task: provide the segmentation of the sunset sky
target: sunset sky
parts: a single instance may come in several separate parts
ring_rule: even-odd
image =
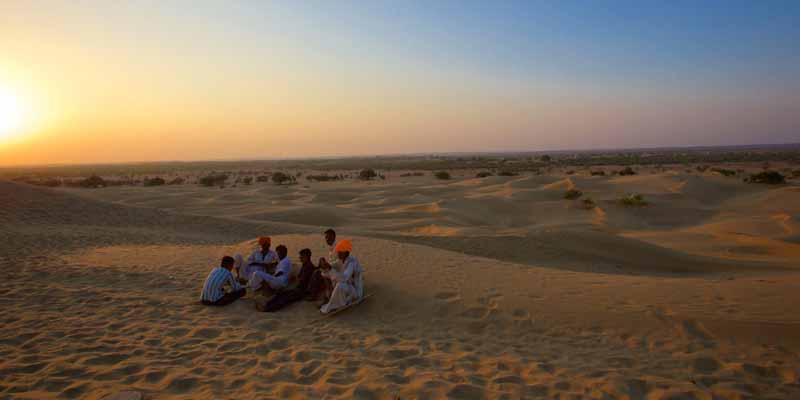
[[[309,1],[4,1],[0,1],[0,165],[325,156],[433,152],[506,151],[800,142],[800,1],[484,1],[383,2]]]

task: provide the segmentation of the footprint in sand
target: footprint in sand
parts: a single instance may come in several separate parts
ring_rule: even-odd
[[[435,294],[435,298],[441,300],[448,302],[448,303],[453,302],[460,300],[460,295],[459,297],[458,293],[452,292],[439,292]]]

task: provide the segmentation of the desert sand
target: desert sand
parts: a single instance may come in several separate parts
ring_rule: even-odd
[[[674,399],[800,398],[800,289],[800,187],[795,183],[775,186],[751,184],[710,172],[689,174],[676,167],[631,176],[590,176],[587,170],[569,175],[557,170],[543,175],[474,178],[476,171],[453,171],[452,181],[387,173],[386,180],[319,182],[280,186],[266,183],[220,189],[188,184],[157,187],[115,187],[91,190],[43,188],[0,181],[0,261],[5,277],[0,283],[0,399],[101,398],[132,390],[147,399],[288,398],[435,399],[439,398]],[[312,303],[300,302],[276,313],[258,313],[249,297],[221,309],[197,304],[203,278],[224,254],[252,251],[256,235],[273,235],[273,244],[286,244],[295,262],[297,250],[308,246],[318,256],[323,254],[322,230],[334,226],[341,238],[351,238],[364,269],[369,301],[334,317],[322,319]],[[598,205],[586,210],[580,200],[564,200],[564,191],[577,188]],[[642,193],[648,205],[628,208],[617,200],[628,193]]]

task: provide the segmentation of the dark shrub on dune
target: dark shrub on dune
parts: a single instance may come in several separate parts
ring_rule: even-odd
[[[424,173],[422,172],[407,172],[409,173],[404,173],[399,176],[401,177],[417,177],[424,176]]]
[[[86,188],[98,188],[107,186],[107,182],[102,178],[96,175],[93,175],[78,182],[79,186]]]
[[[501,171],[496,175],[501,176],[517,176],[518,174],[512,171]]]
[[[438,179],[443,180],[447,180],[451,179],[451,175],[448,172],[444,171],[439,171],[433,174]]]
[[[598,170],[596,171],[592,171],[590,172],[591,176],[605,176],[606,174],[604,170]]]
[[[648,204],[644,199],[641,194],[632,194],[624,196],[619,201],[625,206],[644,206]]]
[[[565,192],[564,197],[566,199],[572,200],[575,199],[579,198],[583,195],[582,191],[575,189],[570,189]]]
[[[364,169],[359,172],[359,179],[364,180],[369,180],[378,176],[376,172],[372,169]]]
[[[168,182],[168,185],[180,185],[185,183],[185,179],[181,177],[177,177]]]
[[[242,178],[242,183],[246,185],[251,185],[253,181],[253,177],[249,176]]]
[[[619,175],[624,176],[636,175],[637,174],[632,168],[628,166],[618,172]]]
[[[548,162],[552,161],[552,160],[551,156],[547,155],[543,155],[540,157],[540,161],[544,162]]]
[[[727,177],[736,175],[736,171],[734,170],[719,168],[713,168],[711,172],[715,172]]]
[[[765,171],[757,174],[753,174],[745,181],[752,183],[775,184],[785,184],[785,176],[780,173],[776,171]]]
[[[582,200],[583,207],[588,210],[594,209],[596,206],[596,204],[593,199],[592,199],[588,197]]]
[[[334,175],[321,174],[319,175],[307,175],[306,178],[309,181],[314,181],[323,182],[340,180],[340,176]]]
[[[571,175],[575,174],[575,171],[573,170],[569,170],[565,171],[566,176],[567,175]]]
[[[270,176],[265,175],[261,175],[257,177],[256,176],[256,181],[259,182],[269,182],[270,178]]]
[[[227,182],[228,176],[224,174],[213,174],[207,176],[201,177],[198,182],[201,185],[209,187],[219,185],[224,185],[226,180]]]
[[[491,172],[487,171],[483,171],[476,174],[476,178],[483,178],[493,176],[493,175]]]
[[[279,185],[293,181],[293,177],[292,177],[285,173],[281,172],[276,172],[272,174],[271,180],[275,183]]]
[[[164,185],[167,183],[166,182],[163,178],[157,177],[151,179],[147,178],[146,177],[143,181],[143,186],[149,187],[152,186],[159,186]]]

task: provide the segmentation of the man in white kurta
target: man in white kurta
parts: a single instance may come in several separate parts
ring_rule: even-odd
[[[273,266],[278,263],[279,259],[276,252],[270,250],[271,242],[271,238],[264,236],[258,238],[260,249],[253,251],[245,262],[240,254],[234,255],[235,263],[235,268],[238,272],[238,276],[241,281],[247,281],[251,279],[255,271],[267,272]]]
[[[279,261],[274,274],[259,270],[254,271],[247,285],[254,290],[259,290],[264,283],[272,290],[280,290],[285,288],[289,285],[290,275],[292,271],[291,261],[288,256],[288,250],[285,246],[281,245],[276,248]]]
[[[341,271],[330,266],[321,273],[333,282],[334,287],[331,295],[329,301],[320,308],[321,313],[328,313],[346,306],[360,300],[363,296],[363,271],[358,260],[350,254],[352,251],[352,242],[349,240],[343,240],[336,245],[337,260],[341,266]]]

